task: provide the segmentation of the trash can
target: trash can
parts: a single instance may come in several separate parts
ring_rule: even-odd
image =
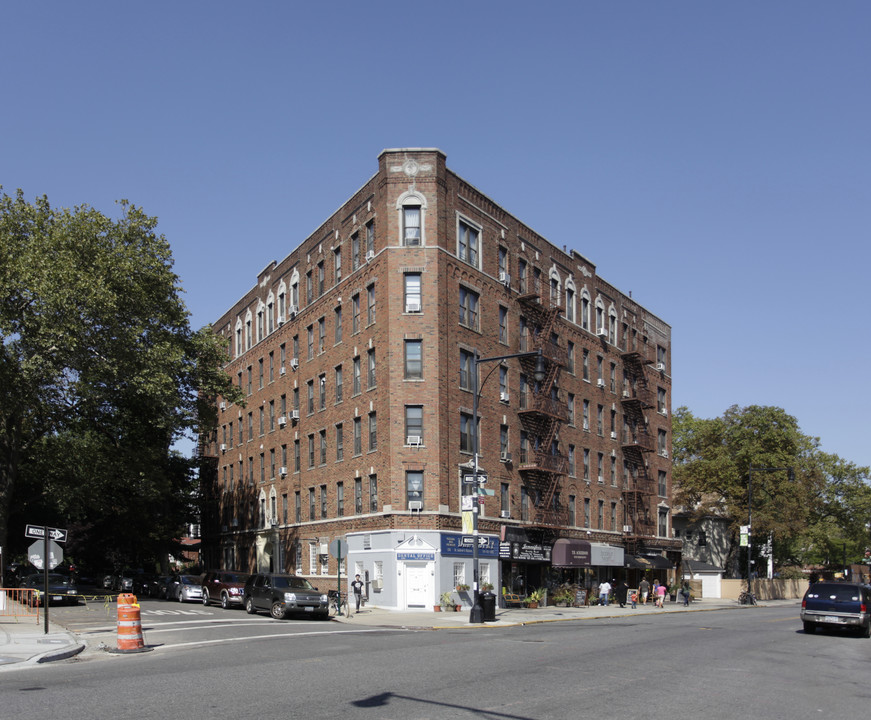
[[[496,609],[496,595],[490,591],[480,594],[480,602],[482,609],[483,622],[496,622],[496,617],[495,613]]]

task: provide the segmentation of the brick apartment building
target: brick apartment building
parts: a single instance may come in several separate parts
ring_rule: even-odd
[[[585,256],[552,245],[445,166],[446,155],[435,149],[395,149],[380,153],[377,173],[308,238],[260,272],[253,287],[213,325],[228,345],[226,370],[247,396],[244,407],[219,400],[218,431],[204,442],[203,554],[207,565],[250,571],[273,568],[306,576],[322,588],[335,586],[338,566],[328,549],[331,540],[345,537],[350,547],[340,575],[364,575],[371,603],[401,609],[437,606],[441,592],[472,582],[472,552],[461,506],[474,487],[464,480],[473,462],[474,369],[478,367],[479,466],[488,479],[480,504],[480,582],[521,592],[561,580],[588,586],[604,576],[637,579],[638,568],[674,567],[681,544],[671,538],[670,327],[604,280]],[[475,359],[541,351],[534,355],[476,364]]]

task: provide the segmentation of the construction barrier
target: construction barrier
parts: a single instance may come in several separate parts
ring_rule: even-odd
[[[27,618],[35,618],[39,624],[39,604],[37,591],[30,588],[0,588],[0,617]]]
[[[117,630],[117,652],[141,652],[146,650],[142,632],[140,606],[135,595],[129,594],[120,594],[117,599],[117,611],[118,615]]]

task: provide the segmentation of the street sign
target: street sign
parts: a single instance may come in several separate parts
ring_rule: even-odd
[[[462,479],[464,484],[470,485],[474,485],[476,476],[473,474],[464,474]],[[480,471],[477,475],[477,480],[478,484],[487,484],[487,475]]]
[[[339,559],[348,557],[348,544],[346,540],[340,538],[332,541],[329,545],[329,551],[332,556]]]
[[[59,542],[66,542],[68,533],[67,529],[49,528],[38,525],[31,525],[26,525],[25,537],[40,539],[45,538],[45,532],[47,529],[49,539]]]
[[[32,543],[28,549],[28,561],[38,569],[43,570],[46,566],[44,554],[44,540]],[[48,550],[49,554],[48,563],[48,569],[53,569],[59,565],[63,560],[63,550],[54,540],[48,542]]]
[[[480,489],[479,492],[480,495],[493,496],[495,496],[495,490],[491,489]]]

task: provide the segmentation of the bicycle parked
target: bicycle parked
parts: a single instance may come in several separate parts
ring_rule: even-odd
[[[340,593],[336,590],[328,590],[328,601],[330,616],[334,617],[346,614],[348,609],[346,593]]]
[[[743,605],[757,605],[757,601],[755,595],[752,591],[742,591],[739,595],[738,602]]]

